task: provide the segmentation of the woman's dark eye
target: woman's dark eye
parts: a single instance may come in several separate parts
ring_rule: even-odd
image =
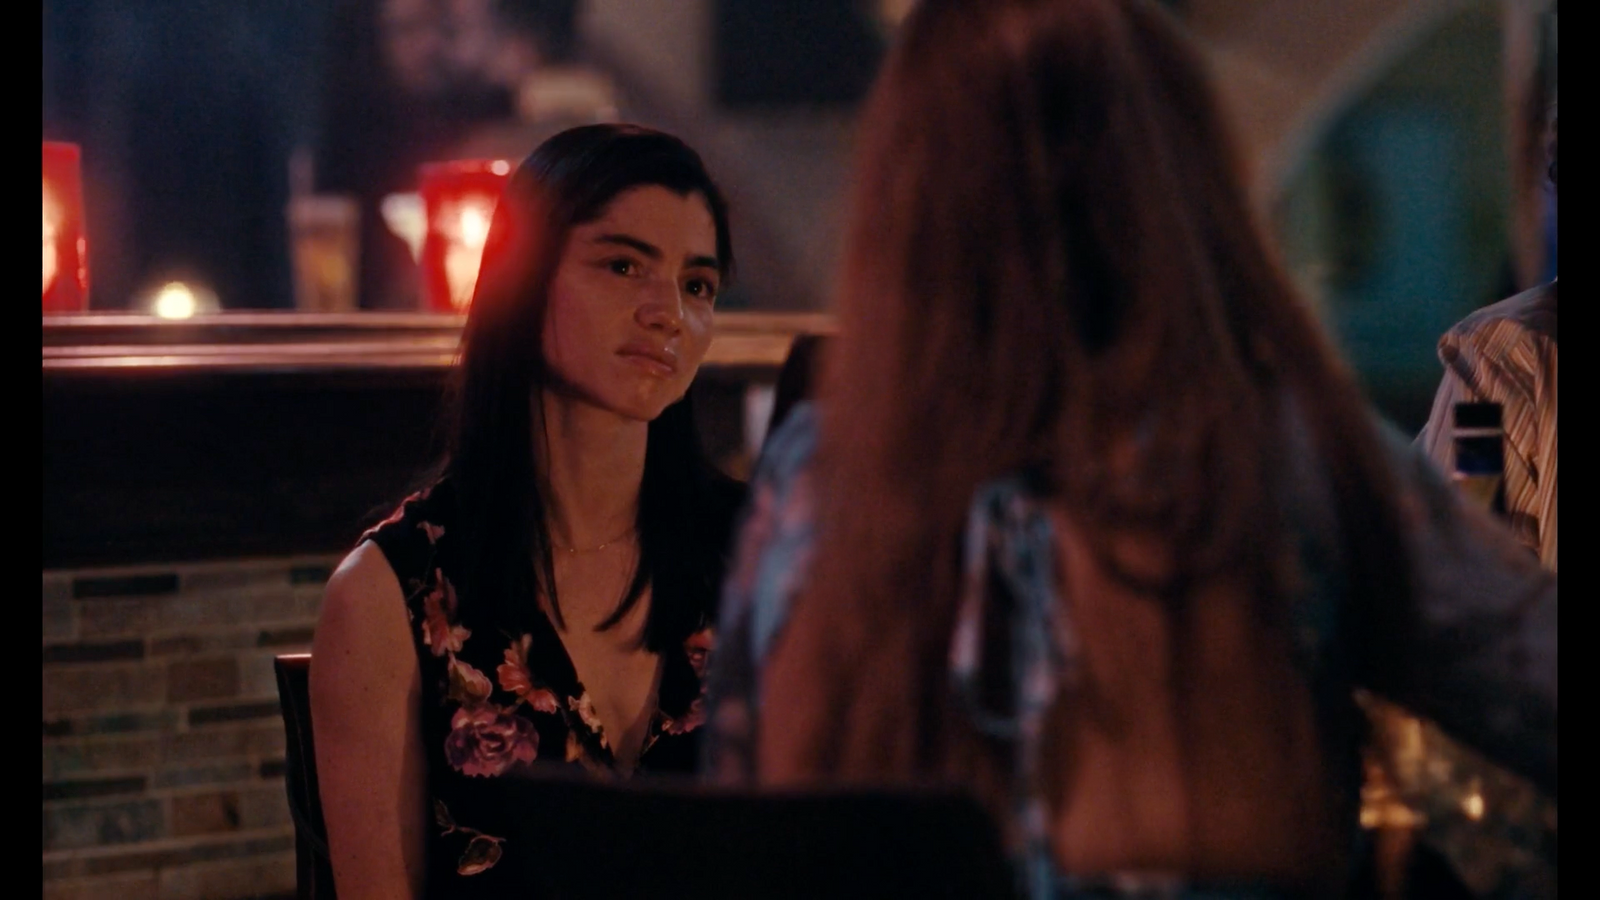
[[[610,271],[617,275],[624,276],[633,275],[636,271],[636,267],[631,260],[621,259],[610,261],[607,265]]]
[[[686,289],[691,296],[704,299],[713,299],[716,294],[716,287],[712,282],[702,279],[693,279],[687,283]]]

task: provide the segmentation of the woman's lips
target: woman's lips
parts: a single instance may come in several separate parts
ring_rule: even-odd
[[[676,355],[667,350],[640,343],[635,343],[626,346],[617,352],[619,356],[650,373],[663,377],[668,377],[676,373],[677,369]]]

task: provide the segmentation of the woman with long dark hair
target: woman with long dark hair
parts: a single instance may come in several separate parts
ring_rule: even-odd
[[[702,711],[701,681],[730,522],[743,488],[716,471],[699,452],[687,393],[710,342],[715,295],[733,265],[725,202],[695,152],[670,135],[632,126],[596,125],[565,131],[542,144],[514,174],[498,205],[461,346],[448,457],[437,479],[366,536],[331,578],[313,648],[311,695],[317,767],[333,867],[341,897],[516,892],[508,810],[496,795],[496,781],[548,762],[605,775],[693,770]]]
[[[1206,897],[1339,894],[1347,872],[1360,786],[1358,686],[1383,694],[1434,718],[1513,768],[1552,784],[1555,770],[1554,582],[1376,423],[1255,223],[1198,55],[1165,11],[1144,0],[925,0],[909,16],[864,115],[838,316],[816,408],[798,408],[770,439],[724,599],[722,648],[713,667],[712,775],[781,786],[827,782],[957,784],[972,790],[1005,826],[1035,896],[1116,896],[1127,890],[1218,888]]]

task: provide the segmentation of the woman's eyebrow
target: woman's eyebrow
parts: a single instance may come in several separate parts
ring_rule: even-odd
[[[630,248],[653,260],[661,260],[663,256],[662,250],[641,239],[625,234],[603,234],[593,238],[592,243],[617,245]]]
[[[658,261],[664,258],[664,253],[656,246],[642,239],[624,233],[606,233],[593,238],[592,243],[622,246],[632,249],[652,260]],[[685,258],[685,268],[707,268],[721,270],[717,258],[711,255],[691,254]]]

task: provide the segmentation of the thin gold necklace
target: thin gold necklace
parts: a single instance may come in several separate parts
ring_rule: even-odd
[[[597,552],[634,535],[636,530],[635,526],[630,526],[626,531],[595,547],[582,549],[565,546],[559,543],[551,536],[550,542],[553,548],[565,551],[570,554],[588,553]]]

